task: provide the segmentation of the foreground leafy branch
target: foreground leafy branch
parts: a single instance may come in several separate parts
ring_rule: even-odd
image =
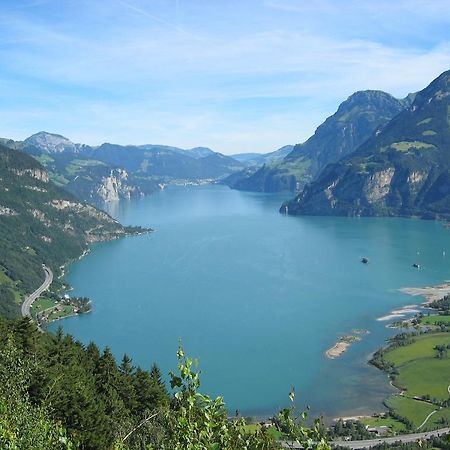
[[[283,410],[272,421],[283,437],[284,443],[275,440],[272,431],[262,427],[248,427],[242,418],[228,419],[223,397],[212,398],[200,392],[200,374],[193,359],[186,356],[182,348],[178,349],[178,372],[170,374],[171,395],[166,389],[157,365],[149,372],[133,366],[130,358],[125,355],[119,366],[108,348],[101,352],[93,343],[85,347],[60,331],[54,335],[39,333],[34,325],[26,319],[14,322],[0,320],[0,448],[11,450],[28,449],[45,450],[49,449],[64,450],[86,449],[99,450],[273,450],[296,443],[307,449],[328,450],[329,446],[322,436],[318,420],[312,427],[305,427],[306,412],[297,417],[293,407]]]

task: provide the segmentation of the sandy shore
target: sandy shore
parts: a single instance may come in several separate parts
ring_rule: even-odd
[[[366,415],[354,415],[356,416],[341,417],[337,417],[333,419],[336,422],[340,420],[345,421],[343,422],[350,421],[357,421],[362,419],[369,418],[373,417],[374,416]]]
[[[420,296],[424,297],[426,301],[425,303],[428,304],[441,299],[445,296],[450,294],[450,281],[446,281],[445,283],[439,285],[427,287],[419,288],[408,288],[408,287],[399,289],[401,292],[412,296]]]
[[[378,321],[390,321],[394,320],[398,321],[403,320],[408,314],[409,316],[414,315],[420,312],[420,309],[418,309],[418,305],[407,305],[402,308],[391,311],[389,314],[383,316],[376,319]]]

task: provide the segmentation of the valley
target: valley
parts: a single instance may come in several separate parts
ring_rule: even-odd
[[[259,425],[241,434],[243,423],[236,419],[236,435],[272,440],[285,436],[277,412],[311,405],[311,414],[339,430],[339,417],[356,417],[361,421],[344,427],[337,435],[345,438],[346,428],[390,435],[446,429],[450,420],[449,405],[448,268],[449,172],[449,126],[450,72],[446,71],[420,91],[400,100],[382,91],[359,91],[349,96],[306,142],[264,154],[242,152],[229,156],[201,146],[187,149],[163,145],[76,144],[61,135],[41,131],[21,141],[2,138],[0,148],[0,328],[9,336],[0,346],[8,366],[3,368],[9,383],[13,365],[23,360],[31,365],[35,354],[49,355],[49,362],[39,367],[40,377],[15,404],[29,410],[28,397],[36,401],[49,388],[54,370],[68,381],[70,402],[66,404],[61,390],[53,400],[72,437],[78,434],[77,424],[64,417],[65,410],[86,425],[94,416],[71,408],[79,399],[76,385],[55,356],[84,362],[80,374],[91,386],[83,401],[102,398],[97,408],[105,424],[118,414],[130,425],[143,415],[147,404],[171,414],[168,384],[192,407],[198,387],[194,363],[183,351],[199,359],[206,373],[202,379],[203,403],[217,402],[222,427],[234,427],[230,412],[269,422],[270,436]],[[111,428],[94,425],[97,435],[80,434],[83,441],[96,448],[117,438]],[[405,294],[428,294],[433,312],[411,301]],[[138,398],[141,386],[150,391],[148,398]],[[174,375],[176,353],[182,378]],[[113,393],[103,392],[103,381]],[[310,430],[316,440],[321,432]]]

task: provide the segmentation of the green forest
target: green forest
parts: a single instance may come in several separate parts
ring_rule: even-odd
[[[132,360],[125,354],[119,364],[107,347],[102,352],[94,343],[84,346],[60,330],[54,335],[40,332],[28,318],[15,321],[0,320],[0,449],[147,449],[195,450],[218,449],[277,449],[281,446],[264,427],[247,428],[244,419],[229,420],[222,397],[213,399],[199,392],[200,382],[199,373],[193,360],[185,355],[181,347],[178,351],[178,373],[170,373],[170,386],[165,385],[161,372],[155,364],[147,371],[133,365]],[[328,449],[329,445],[322,434],[320,422],[316,421],[312,427],[302,426],[305,413],[296,418],[293,409],[284,409],[274,419],[274,425],[289,440],[300,443],[306,448]]]

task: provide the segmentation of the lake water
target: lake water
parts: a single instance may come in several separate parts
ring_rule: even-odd
[[[67,279],[74,288],[73,295],[89,296],[93,302],[93,313],[60,321],[66,331],[85,343],[93,340],[101,347],[110,346],[118,359],[126,352],[138,364],[148,368],[155,360],[165,373],[176,368],[176,352],[180,338],[187,353],[199,359],[202,372],[202,390],[214,395],[223,395],[231,413],[238,409],[244,414],[266,416],[287,405],[290,387],[295,385],[297,406],[311,405],[314,414],[323,413],[327,416],[361,414],[382,409],[382,399],[392,391],[384,374],[366,364],[368,358],[392,333],[379,318],[400,307],[421,301],[398,292],[400,287],[436,284],[450,278],[449,264],[443,252],[450,256],[449,231],[436,222],[391,218],[288,217],[277,212],[285,196],[234,191],[222,186],[198,187],[172,187],[149,197],[109,206],[111,214],[125,224],[154,227],[155,233],[95,245],[91,254],[71,266]],[[371,331],[340,358],[330,361],[323,354],[341,335],[350,333],[356,327]],[[359,261],[364,255],[371,260],[366,266]],[[411,267],[413,261],[421,264],[420,271]]]

